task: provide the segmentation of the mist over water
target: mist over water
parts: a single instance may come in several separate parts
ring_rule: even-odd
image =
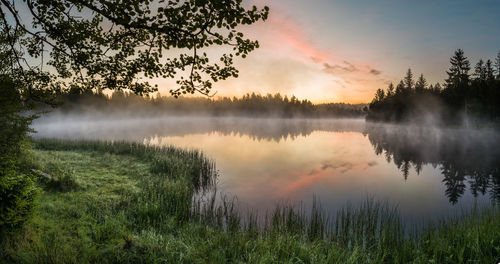
[[[347,202],[354,204],[362,202],[369,196],[398,205],[403,217],[415,221],[439,218],[454,214],[477,204],[486,204],[500,199],[500,136],[494,131],[486,130],[453,129],[368,123],[361,119],[266,119],[250,118],[158,116],[154,118],[118,118],[112,114],[70,115],[54,112],[35,121],[32,127],[37,131],[34,138],[49,138],[135,141],[158,145],[174,145],[182,148],[199,149],[215,161],[219,174],[217,191],[238,197],[241,208],[260,211],[272,210],[279,201],[294,204],[303,202],[304,208],[310,206],[314,194],[321,202],[322,207],[334,212]]]

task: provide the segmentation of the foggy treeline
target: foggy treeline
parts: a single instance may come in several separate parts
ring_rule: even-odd
[[[183,115],[220,116],[235,116],[299,118],[326,118],[330,117],[345,118],[361,117],[365,116],[365,104],[352,104],[338,103],[314,104],[308,100],[300,100],[294,96],[289,98],[278,93],[263,95],[253,93],[238,97],[222,97],[215,99],[204,97],[183,97],[177,98],[161,96],[155,97],[145,97],[121,91],[116,91],[109,97],[101,93],[73,93],[64,95],[64,104],[61,110],[68,112],[81,112],[92,111],[120,113],[130,116],[145,115],[150,116],[166,114]]]
[[[377,155],[384,155],[388,162],[393,162],[401,170],[403,178],[407,179],[412,169],[419,175],[425,165],[431,165],[439,170],[446,188],[445,193],[451,203],[457,203],[459,199],[465,192],[469,188],[473,196],[480,194],[489,194],[492,201],[500,201],[500,135],[493,130],[447,129],[412,126],[405,126],[367,123],[365,132]]]
[[[373,100],[369,106],[368,120],[396,122],[407,122],[461,125],[465,125],[492,122],[498,125],[500,121],[500,52],[495,61],[479,59],[471,74],[471,66],[462,49],[458,49],[450,60],[451,67],[446,71],[448,76],[443,85],[439,83],[429,85],[423,75],[419,76],[416,81],[410,68],[405,76],[396,86],[391,82],[386,90],[378,89]]]
[[[84,117],[53,115],[43,116],[41,121],[35,120],[33,127],[37,132],[34,136],[38,138],[44,138],[53,137],[69,139],[111,140],[142,141],[153,135],[157,137],[180,136],[191,134],[201,134],[218,133],[225,136],[232,135],[247,136],[254,140],[265,140],[277,142],[288,139],[292,140],[300,136],[307,136],[316,131],[337,132],[363,132],[365,125],[362,119],[325,120],[313,119],[255,119],[240,117],[229,118],[207,117],[178,117],[141,119],[141,118],[111,121],[107,119],[100,121],[92,116]]]

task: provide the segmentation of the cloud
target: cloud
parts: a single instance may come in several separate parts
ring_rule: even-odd
[[[239,96],[247,92],[273,93],[278,92],[290,94],[309,99],[316,103],[322,102],[343,101],[354,103],[361,103],[370,101],[376,88],[383,86],[385,82],[379,80],[384,74],[373,61],[357,56],[348,57],[335,49],[336,45],[326,42],[321,42],[323,38],[319,38],[317,31],[311,31],[313,25],[307,24],[289,14],[286,7],[280,7],[280,3],[271,4],[272,11],[267,22],[257,24],[250,29],[244,28],[245,35],[251,38],[258,39],[261,47],[245,60],[240,60],[236,62],[241,71],[240,77],[236,79],[231,79],[216,85],[222,96]],[[345,54],[352,54],[347,51]]]
[[[358,71],[357,67],[347,61],[343,61],[343,62],[340,66],[339,64],[331,65],[328,63],[323,63],[323,71],[330,74],[335,74],[341,72],[354,72]]]

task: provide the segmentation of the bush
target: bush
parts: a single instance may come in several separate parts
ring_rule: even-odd
[[[10,78],[4,75],[0,75],[0,241],[8,233],[15,228],[20,227],[28,219],[32,212],[35,205],[35,197],[37,193],[34,183],[33,176],[29,171],[27,160],[29,146],[27,133],[30,131],[29,127],[32,117],[27,117],[22,115],[23,108],[20,102],[20,96],[16,87]]]

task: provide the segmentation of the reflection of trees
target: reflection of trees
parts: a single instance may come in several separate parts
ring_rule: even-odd
[[[282,140],[293,139],[299,136],[306,136],[315,131],[342,132],[363,132],[365,122],[361,119],[288,119],[272,118],[268,119],[252,118],[212,118],[202,117],[198,118],[192,117],[174,117],[143,119],[115,119],[111,116],[92,115],[88,117],[52,114],[45,117],[41,123],[35,123],[34,128],[39,131],[38,136],[45,137],[62,137],[75,138],[106,139],[115,140],[119,139],[128,140],[140,140],[153,136],[182,136],[190,134],[196,134],[219,133],[223,135],[245,135],[255,140],[270,140],[278,142]]]
[[[488,193],[493,201],[500,201],[500,135],[493,131],[484,131],[457,129],[424,128],[412,126],[383,125],[368,123],[365,132],[374,148],[376,154],[385,156],[388,162],[392,161],[402,171],[403,177],[407,178],[411,167],[419,174],[423,165],[429,164],[440,169],[443,176],[443,182],[446,187],[445,194],[451,203],[455,204],[464,193],[467,185],[474,196]]]

